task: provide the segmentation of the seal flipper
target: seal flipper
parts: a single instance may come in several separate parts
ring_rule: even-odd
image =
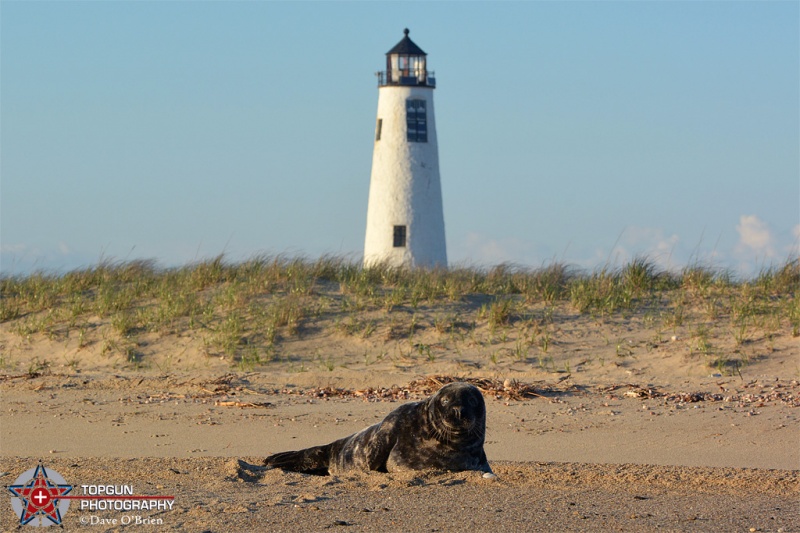
[[[485,452],[481,452],[481,463],[478,468],[478,471],[483,472],[482,477],[488,479],[496,479],[497,475],[493,471],[490,466],[486,457]]]
[[[332,443],[324,446],[318,446],[296,451],[281,452],[267,457],[264,461],[265,465],[284,470],[316,475],[329,475],[330,458]]]
[[[365,430],[365,440],[367,444],[364,448],[363,453],[365,457],[366,465],[366,470],[382,472],[384,473],[388,472],[387,463],[392,450],[396,443],[396,438],[393,434],[393,430],[395,422],[395,416],[389,415],[383,422],[376,424]]]
[[[330,456],[329,473],[334,474],[351,469],[359,469],[363,471],[372,471],[387,472],[386,464],[393,445],[392,438],[388,431],[380,431],[386,421],[369,427],[353,435],[336,441],[330,444]]]

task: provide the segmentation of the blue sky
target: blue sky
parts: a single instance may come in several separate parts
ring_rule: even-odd
[[[73,269],[102,259],[154,258],[167,267],[223,253],[234,261],[262,253],[302,254],[313,258],[325,253],[358,255],[362,253],[378,91],[373,73],[384,67],[384,53],[401,39],[403,27],[428,55],[428,68],[437,71],[436,118],[450,264],[490,265],[506,261],[534,267],[557,260],[588,268],[621,263],[640,253],[674,269],[698,261],[748,274],[796,253],[800,232],[800,15],[797,2],[409,2],[3,2],[0,6],[0,264],[3,273]]]

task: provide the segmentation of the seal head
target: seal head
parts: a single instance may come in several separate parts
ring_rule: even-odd
[[[437,439],[442,442],[451,442],[455,440],[473,440],[478,437],[483,444],[485,429],[485,404],[482,396],[476,387],[465,383],[454,383],[444,387],[428,400],[428,417]]]

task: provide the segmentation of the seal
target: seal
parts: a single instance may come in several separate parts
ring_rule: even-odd
[[[266,466],[315,475],[328,475],[356,469],[366,471],[391,472],[406,470],[442,470],[457,471],[474,470],[484,472],[484,477],[491,478],[495,477],[488,463],[484,449],[486,410],[482,395],[476,387],[468,383],[458,382],[445,385],[434,395],[422,401],[405,404],[392,411],[382,421],[359,432],[326,445],[279,453],[267,457],[264,462]]]

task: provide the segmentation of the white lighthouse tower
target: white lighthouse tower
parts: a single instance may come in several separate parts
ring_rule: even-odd
[[[426,55],[408,36],[409,30],[405,29],[403,39],[386,54],[386,71],[378,73],[379,97],[369,196],[364,254],[364,266],[384,263],[398,267],[446,267],[447,263],[444,223],[433,98],[435,79],[432,72],[427,72]]]

